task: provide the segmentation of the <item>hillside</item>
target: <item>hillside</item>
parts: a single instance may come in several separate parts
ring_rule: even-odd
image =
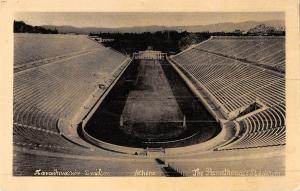
[[[183,26],[138,26],[128,27],[114,28],[92,27],[82,27],[84,28],[69,26],[61,26],[45,25],[42,27],[53,30],[56,29],[61,33],[80,33],[87,34],[92,33],[117,32],[126,33],[124,32],[133,33],[152,32],[168,30],[174,30],[179,32],[183,31],[194,32],[201,32],[205,31],[214,32],[231,32],[237,29],[244,31],[247,31],[252,28],[258,25],[263,24],[277,28],[284,28],[284,21],[280,20],[271,20],[267,21],[260,22],[254,21],[249,21],[237,23],[228,22],[224,23],[220,23],[207,25]]]
[[[58,32],[55,28],[51,29],[50,28],[46,28],[39,26],[34,26],[24,23],[26,22],[20,21],[14,21],[14,33],[34,33],[51,34],[57,34]]]

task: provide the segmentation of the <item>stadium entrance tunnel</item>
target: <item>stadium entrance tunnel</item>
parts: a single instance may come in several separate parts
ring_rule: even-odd
[[[200,143],[205,142],[215,137],[221,130],[220,124],[213,118],[200,101],[196,98],[177,73],[170,63],[166,60],[133,60],[113,87],[83,128],[83,138],[90,143],[101,146],[101,143],[118,146],[140,148],[171,148],[187,146]],[[100,144],[94,143],[97,139]]]

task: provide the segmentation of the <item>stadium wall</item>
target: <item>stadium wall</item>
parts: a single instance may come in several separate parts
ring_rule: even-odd
[[[108,150],[121,153],[130,154],[134,155],[135,154],[139,154],[144,153],[144,149],[142,148],[138,148],[122,146],[108,143],[95,138],[91,136],[86,132],[84,128],[82,128],[83,137],[91,143],[95,145],[105,149]]]

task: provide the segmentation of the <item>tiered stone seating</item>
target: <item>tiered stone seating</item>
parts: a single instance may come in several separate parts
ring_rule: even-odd
[[[284,90],[285,80],[283,76],[262,68],[261,68],[235,60],[216,55],[209,53],[198,51],[192,49],[192,50],[174,57],[174,60],[178,62],[182,66],[210,91],[224,106],[229,112],[233,111],[258,99],[266,104],[266,105],[271,106],[283,101],[285,97],[284,94]],[[269,94],[271,90],[273,93]]]
[[[173,60],[189,73],[206,88],[209,92],[225,109],[227,113],[233,112],[250,104],[257,101],[261,103],[265,109],[261,112],[251,115],[245,119],[237,118],[243,128],[244,133],[241,138],[224,148],[230,149],[279,145],[285,144],[285,78],[284,74],[278,72],[254,65],[241,59],[236,59],[233,57],[244,58],[239,56],[244,54],[241,50],[246,49],[249,51],[247,55],[254,61],[266,60],[270,58],[274,57],[273,52],[277,52],[281,54],[284,61],[284,38],[265,38],[251,37],[247,38],[219,37],[210,40],[177,55],[173,57]],[[282,64],[280,60],[273,60],[271,65]]]
[[[49,152],[62,153],[79,155],[98,154],[84,147],[69,141],[59,133],[57,127],[59,118],[71,119],[83,104],[86,99],[92,94],[100,83],[108,85],[109,81],[115,71],[126,58],[125,56],[115,51],[103,47],[85,37],[79,36],[74,37],[72,36],[57,35],[35,36],[37,38],[24,39],[22,35],[15,38],[21,38],[21,41],[17,41],[21,47],[16,47],[16,52],[27,50],[26,46],[31,44],[27,40],[33,40],[32,46],[41,46],[42,53],[32,57],[30,55],[28,59],[40,59],[45,57],[54,56],[61,54],[93,48],[93,51],[64,60],[59,60],[53,63],[18,72],[14,74],[14,101],[13,105],[14,113],[14,145],[24,148],[41,150]],[[101,150],[101,154],[109,156],[111,152]],[[53,42],[40,43],[42,39],[46,41],[51,39]],[[72,46],[70,49],[66,48],[68,43]],[[59,50],[63,49],[62,44],[66,50]],[[59,41],[62,45],[58,46]],[[33,54],[37,53],[33,51]],[[26,62],[31,60],[25,60]]]
[[[13,139],[14,145],[19,146],[21,146],[27,148],[43,150],[52,152],[69,153],[84,153],[85,149],[87,151],[89,150],[84,148],[76,145],[68,141],[61,136],[58,132],[36,127],[25,125],[15,123],[13,129],[13,135],[14,133]]]
[[[56,127],[56,122],[58,118],[71,118],[83,103],[91,94],[99,83],[105,84],[106,78],[112,75],[113,70],[118,67],[126,57],[108,49],[101,49],[94,52],[78,57],[73,58],[68,60],[53,64],[35,68],[29,71],[25,71],[20,73],[16,73],[14,79],[14,121],[17,123],[35,126],[43,128],[52,129]]]
[[[72,54],[76,53],[77,54],[81,52],[91,50],[97,48],[104,47],[97,43],[89,39],[83,35],[66,35],[42,34],[14,33],[14,43],[15,49],[14,56],[15,60],[14,65],[18,65],[47,58],[47,59],[55,57],[61,57],[64,55]]]
[[[195,47],[197,49],[203,50],[233,57],[246,60],[252,62],[263,65],[274,67],[278,67],[284,71],[285,67],[285,41],[284,37],[213,37],[212,39]]]
[[[231,144],[225,146],[220,149],[235,149],[240,148],[259,147],[264,146],[285,145],[285,104],[281,103],[263,111],[250,116],[240,121],[245,131],[241,137],[241,138]]]
[[[119,154],[100,149],[90,148],[73,143],[56,131],[54,130],[50,130],[32,126],[15,123],[13,125],[13,140],[14,146],[25,149],[29,150],[40,151],[48,153],[56,153],[59,157],[63,157],[65,155],[82,156],[96,156],[113,157],[117,157],[122,158]]]

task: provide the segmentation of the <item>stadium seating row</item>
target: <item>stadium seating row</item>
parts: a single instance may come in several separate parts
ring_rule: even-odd
[[[59,133],[55,131],[47,130],[41,128],[25,125],[14,123],[13,132],[14,135],[13,138],[14,145],[19,146],[25,147],[26,148],[37,149],[51,152],[55,152],[73,154],[77,154],[81,155],[89,153],[93,153],[90,150],[83,147],[78,146],[68,141],[62,137]]]
[[[212,39],[195,47],[195,49],[207,51],[237,58],[254,63],[268,66],[281,69],[280,71],[284,71],[285,67],[285,38],[281,37],[243,37],[245,38],[237,37],[213,37]]]
[[[226,109],[230,112],[250,103],[256,99],[258,99],[267,105],[270,106],[284,100],[284,87],[285,81],[284,77],[280,74],[275,73],[271,71],[238,61],[220,56],[192,49],[189,51],[174,57],[173,59],[179,63],[185,69],[195,77],[201,83],[223,104]],[[269,94],[271,90],[273,93]]]
[[[18,123],[36,126],[53,129],[54,123],[51,125],[46,121],[45,113],[52,118],[69,118],[73,116],[76,111],[84,101],[95,89],[98,84],[105,84],[111,74],[112,70],[118,66],[126,57],[108,49],[102,50],[102,49],[95,52],[60,63],[53,64],[51,67],[41,67],[35,68],[29,72],[16,73],[14,79],[14,121]],[[40,118],[36,115],[45,116]],[[35,119],[39,120],[38,125]]]
[[[16,34],[16,44],[21,46],[15,48],[17,55],[22,55],[27,58],[21,58],[22,62],[27,62],[33,59],[41,59],[68,53],[74,53],[92,48],[94,50],[66,60],[59,60],[55,62],[15,73],[14,78],[13,95],[14,125],[13,129],[14,133],[14,145],[34,149],[45,150],[45,151],[80,155],[96,153],[89,150],[66,139],[60,134],[57,128],[59,119],[72,119],[87,98],[98,88],[100,84],[104,86],[108,85],[115,74],[116,70],[127,57],[117,52],[107,48],[83,36],[63,35],[40,35]],[[18,59],[15,59],[15,65],[19,64]],[[27,46],[32,46],[30,51]],[[40,50],[33,51],[36,48]]]
[[[61,57],[68,54],[75,53],[79,54],[81,52],[89,50],[96,48],[105,48],[94,41],[89,39],[84,35],[66,35],[40,34],[18,33],[14,33],[14,44],[15,48],[14,57],[14,65],[18,65],[26,63],[43,59],[47,59],[55,57]]]
[[[267,38],[249,37],[251,38],[233,37],[215,37],[207,41],[176,55],[172,59],[178,64],[187,72],[197,79],[226,110],[228,114],[236,111],[255,102],[262,104],[263,111],[250,113],[245,117],[236,115],[236,120],[241,126],[241,137],[229,145],[219,148],[219,150],[279,145],[285,144],[285,74],[254,65],[246,61],[244,62],[240,59],[233,58],[245,58],[240,55],[248,55],[247,59],[257,62],[265,60],[268,58],[280,58],[269,62],[273,66],[280,64],[284,67],[284,38],[279,37]],[[248,53],[242,51],[247,49]]]
[[[238,148],[242,148],[257,147],[264,146],[285,145],[285,107],[284,103],[280,103],[269,108],[263,111],[250,116],[242,120],[241,119],[242,126],[246,130],[242,137],[235,142],[226,146],[222,149],[228,148],[233,149]]]

